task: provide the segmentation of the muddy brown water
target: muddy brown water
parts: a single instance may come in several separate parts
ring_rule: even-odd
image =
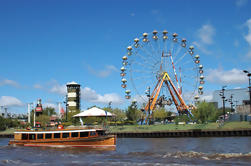
[[[110,165],[118,166],[119,165],[132,166],[136,165],[145,166],[159,165],[157,166],[168,165],[178,166],[189,165],[187,166],[200,165],[204,166],[207,165],[251,165],[251,137],[202,137],[200,138],[118,138],[116,151],[106,151],[78,148],[50,148],[28,147],[14,147],[8,146],[9,138],[0,138],[0,165],[17,165],[21,166],[32,165],[56,165],[54,166],[63,165],[95,165],[99,166]]]

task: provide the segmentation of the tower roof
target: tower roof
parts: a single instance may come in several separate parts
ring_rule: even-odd
[[[67,85],[79,85],[79,84],[73,81],[72,82],[68,82]]]

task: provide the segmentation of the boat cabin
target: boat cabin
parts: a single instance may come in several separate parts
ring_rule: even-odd
[[[18,131],[14,133],[14,140],[30,141],[35,140],[33,141],[37,141],[42,140],[40,141],[51,140],[74,139],[89,138],[94,137],[101,136],[105,135],[105,131],[103,130],[87,129],[89,130],[63,130],[45,131]]]

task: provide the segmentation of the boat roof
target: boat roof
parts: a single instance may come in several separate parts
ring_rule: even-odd
[[[38,131],[33,130],[19,131],[14,132],[15,134],[22,133],[30,133],[34,134],[49,133],[62,133],[77,132],[84,132],[97,131],[94,129],[82,129],[78,130],[50,130],[52,131],[48,130]]]

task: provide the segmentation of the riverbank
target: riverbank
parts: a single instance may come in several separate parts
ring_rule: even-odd
[[[16,129],[10,128],[12,129],[8,129],[4,131],[0,131],[0,138],[13,138],[14,135],[13,134],[15,130]]]
[[[110,126],[108,130],[110,134],[115,134],[119,137],[131,137],[148,138],[171,137],[219,137],[224,136],[222,137],[229,136],[251,136],[251,123],[249,122],[227,122],[223,125],[219,125],[218,123],[198,124],[186,124],[178,125],[174,124],[158,125],[134,125],[114,126]],[[0,137],[12,138],[14,133],[15,129],[7,129],[7,130],[0,132]]]
[[[251,123],[249,122],[227,122],[223,125],[221,125],[218,123],[196,124],[186,124],[178,125],[174,124],[158,125],[133,125],[115,126],[111,126],[110,128],[110,132],[115,133],[133,133],[152,132],[161,132],[178,131],[197,130],[216,130],[214,131],[221,130],[236,130],[247,129],[251,129]]]

